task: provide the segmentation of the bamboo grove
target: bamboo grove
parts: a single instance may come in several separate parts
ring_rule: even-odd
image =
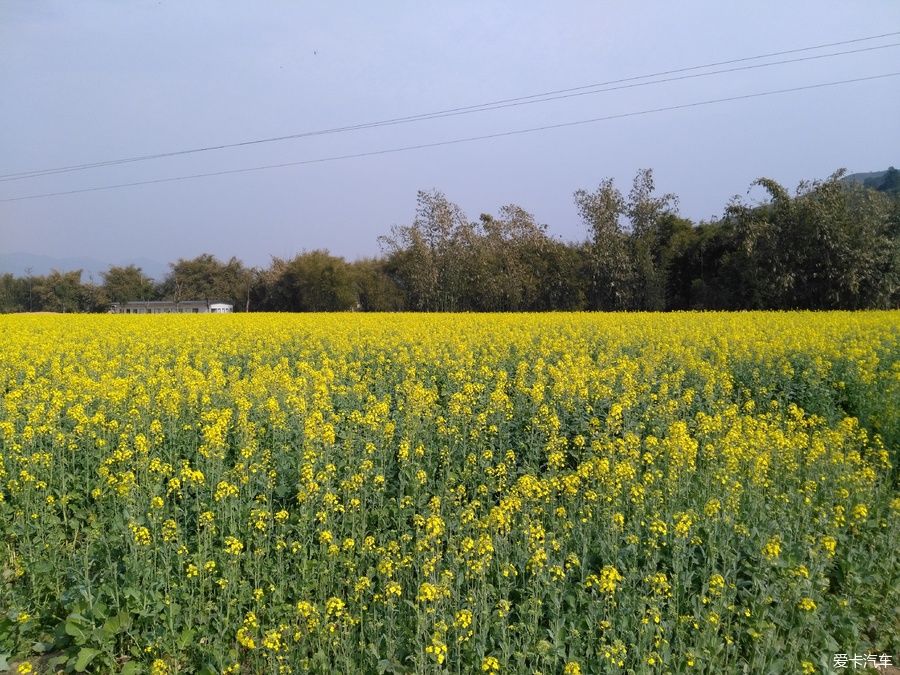
[[[112,267],[102,274],[102,283],[84,283],[78,271],[19,277],[0,275],[0,311],[102,312],[113,302],[160,299],[229,302],[238,311],[464,311],[637,310],[886,309],[900,306],[900,173],[891,168],[878,183],[858,184],[837,173],[823,181],[803,182],[793,195],[773,180],[761,179],[754,184],[754,199],[735,199],[724,207],[721,218],[699,224],[678,215],[676,195],[657,193],[652,171],[639,171],[626,195],[607,179],[593,191],[579,190],[573,196],[586,238],[573,244],[561,241],[522,207],[512,204],[472,221],[453,202],[436,190],[419,192],[414,220],[379,237],[382,256],[348,262],[325,251],[306,251],[291,258],[274,258],[267,268],[248,268],[235,256],[225,263],[208,254],[172,263],[167,275],[156,284],[137,267]]]

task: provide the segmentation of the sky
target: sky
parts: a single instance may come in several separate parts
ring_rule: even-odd
[[[477,113],[219,150],[17,180],[0,180],[0,254],[26,253],[62,258],[89,257],[113,264],[139,258],[163,263],[208,253],[258,266],[320,247],[350,259],[379,254],[378,237],[414,219],[417,191],[438,189],[473,219],[514,202],[527,210],[555,236],[573,242],[587,237],[571,196],[611,176],[625,192],[639,168],[653,168],[658,190],[678,194],[680,214],[695,220],[717,218],[732,195],[757,199],[749,184],[759,176],[771,177],[792,189],[803,179],[824,178],[842,166],[853,172],[880,170],[900,163],[900,76],[641,115],[647,110],[900,71],[900,46],[637,87]],[[345,2],[341,3],[138,0],[2,0],[0,14],[0,171],[3,175],[343,127],[900,31],[900,3],[896,0],[730,3],[719,0],[568,2]],[[14,201],[19,197],[386,150],[618,115],[627,117],[479,141],[244,173]],[[898,35],[736,65],[747,65],[900,43]]]

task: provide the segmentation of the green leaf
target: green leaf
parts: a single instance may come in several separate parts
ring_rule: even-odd
[[[138,590],[133,587],[126,587],[122,592],[125,597],[138,601],[142,600],[141,594]]]
[[[192,642],[194,638],[195,632],[193,629],[185,628],[181,633],[178,639],[177,645],[181,649],[186,649]]]
[[[79,652],[74,667],[75,672],[84,672],[93,658],[100,654],[100,650],[92,648],[82,647]]]
[[[62,654],[51,658],[46,662],[49,670],[55,672],[56,668],[64,666],[68,660],[68,656],[66,654]]]
[[[73,614],[66,619],[65,628],[66,634],[74,638],[75,638],[76,644],[83,644],[88,638],[88,633],[86,632],[87,622],[81,615]]]
[[[134,661],[129,661],[125,663],[120,671],[120,675],[135,675],[141,672],[141,666],[138,662]]]
[[[101,630],[105,637],[111,637],[124,630],[127,630],[131,624],[131,616],[126,612],[119,612],[118,614],[106,620]]]

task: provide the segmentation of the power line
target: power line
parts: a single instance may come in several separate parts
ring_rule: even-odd
[[[503,132],[379,150],[243,168],[178,176],[55,192],[44,193],[1,199],[0,202],[13,202],[146,185],[252,172],[376,156],[499,138],[583,125],[619,119],[735,101],[815,89],[900,76],[900,71],[884,74],[848,79],[702,101],[617,114],[576,121],[560,123]]]
[[[734,72],[884,49],[900,45],[897,43],[765,63],[641,82],[650,78],[689,72],[719,66],[862,42],[898,35],[900,31],[734,59],[580,86],[484,103],[377,121],[245,141],[152,154],[139,155],[97,162],[4,174],[0,175],[0,182],[7,182],[90,169],[246,146],[388,126],[475,113],[631,88]]]

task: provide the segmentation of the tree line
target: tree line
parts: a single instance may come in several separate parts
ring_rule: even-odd
[[[419,191],[415,219],[379,238],[382,255],[350,262],[325,250],[305,251],[289,259],[274,258],[268,268],[251,268],[234,257],[224,262],[208,254],[171,263],[167,277],[156,283],[135,266],[109,267],[98,284],[83,282],[80,271],[54,272],[43,276],[0,275],[0,311],[101,312],[116,303],[138,300],[201,300],[232,303],[237,311],[469,311],[630,310],[845,309],[900,307],[900,175],[893,167],[876,182],[850,183],[840,170],[824,180],[803,182],[793,193],[767,177],[754,182],[768,197],[761,204],[733,197],[719,219],[696,223],[679,215],[676,195],[657,192],[651,169],[639,171],[626,193],[609,178],[592,190],[577,190],[573,198],[586,232],[582,242],[565,242],[555,237],[527,211],[512,203],[472,221],[440,191]]]

